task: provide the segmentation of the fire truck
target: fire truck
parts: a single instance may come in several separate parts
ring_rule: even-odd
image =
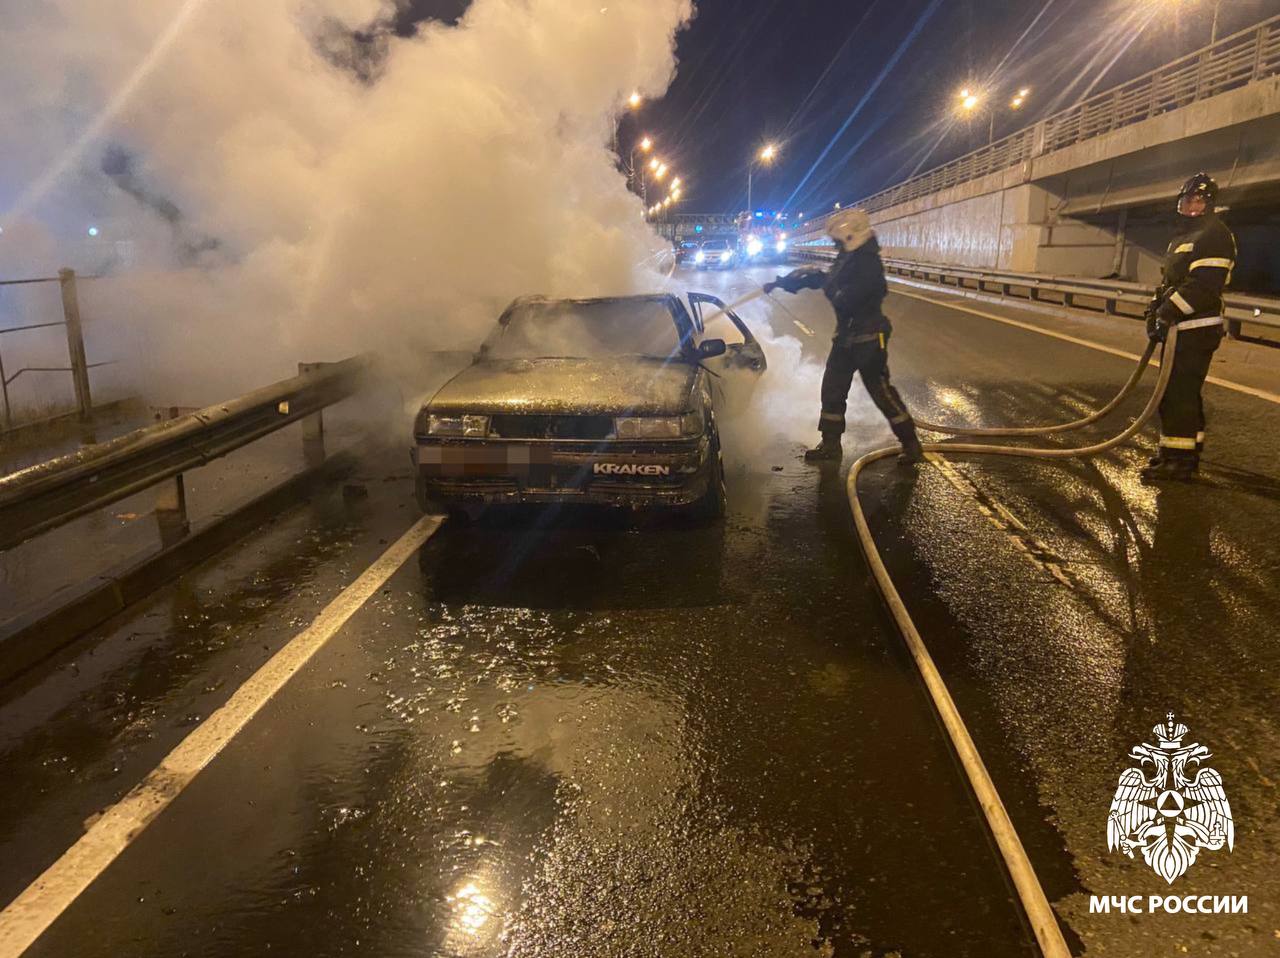
[[[743,264],[784,262],[787,256],[788,240],[786,222],[780,214],[762,210],[741,212],[736,219],[739,262]]]

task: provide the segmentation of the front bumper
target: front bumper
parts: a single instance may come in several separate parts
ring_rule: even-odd
[[[688,440],[653,442],[608,441],[580,442],[497,440],[439,440],[418,436],[412,454],[420,486],[426,497],[450,505],[511,503],[585,503],[635,508],[678,507],[693,504],[706,493],[711,475],[710,443],[706,436]]]

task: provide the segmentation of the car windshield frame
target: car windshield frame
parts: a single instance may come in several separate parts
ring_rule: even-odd
[[[522,297],[512,302],[502,313],[495,328],[481,347],[479,357],[487,359],[601,358],[640,356],[668,361],[694,361],[696,328],[691,315],[681,299],[672,294],[653,294],[630,296],[582,298]],[[629,303],[662,309],[670,319],[672,330],[669,349],[664,352],[621,348],[604,351],[584,350],[581,354],[568,350],[553,350],[546,353],[525,352],[513,353],[504,351],[503,346],[512,342],[506,338],[515,323],[527,324],[537,321],[536,312],[544,312],[549,325],[573,321],[567,318],[576,310],[584,312],[596,309],[606,309],[611,305],[620,305],[618,316],[613,321],[618,322]],[[573,341],[573,337],[566,337],[563,327],[551,334],[559,343]],[[558,316],[553,313],[558,306],[564,310]],[[583,318],[579,322],[590,323],[591,319]]]
[[[724,239],[705,240],[700,249],[712,251],[728,251],[731,247],[728,240]]]

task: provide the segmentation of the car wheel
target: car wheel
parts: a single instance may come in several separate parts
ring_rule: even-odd
[[[725,474],[718,432],[712,435],[709,454],[711,459],[710,475],[706,492],[689,507],[690,514],[697,522],[712,522],[725,516],[727,504],[727,492],[725,484]]]

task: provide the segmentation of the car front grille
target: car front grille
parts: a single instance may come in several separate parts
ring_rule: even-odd
[[[503,414],[491,416],[490,435],[506,439],[602,440],[612,438],[614,433],[613,417],[594,415],[533,415]]]

